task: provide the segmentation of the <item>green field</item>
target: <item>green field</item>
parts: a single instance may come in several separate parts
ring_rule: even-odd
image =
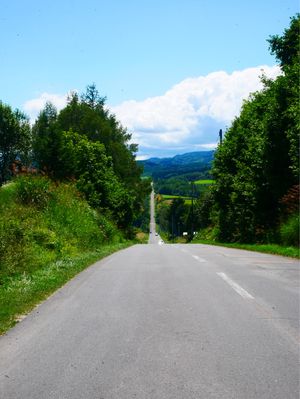
[[[215,183],[215,181],[211,179],[200,179],[202,180],[198,180],[194,181],[195,184],[200,185],[210,185]]]
[[[180,198],[184,199],[185,203],[185,204],[189,204],[190,206],[191,202],[191,198],[190,197],[175,195],[162,194],[161,197],[162,195],[162,201],[168,201],[173,199]]]
[[[170,199],[181,198],[185,199],[189,199],[189,197],[179,196],[180,195],[175,195],[161,194],[161,196],[162,196],[164,200]]]

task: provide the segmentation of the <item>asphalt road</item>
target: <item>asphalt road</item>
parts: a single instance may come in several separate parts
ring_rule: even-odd
[[[151,240],[152,245],[137,245],[117,253],[91,266],[59,290],[0,339],[0,397],[4,399],[92,399],[200,399],[220,398],[295,399],[299,398],[299,262],[292,259],[244,251],[204,245],[162,245],[154,227]]]
[[[148,243],[151,244],[157,244],[162,245],[163,243],[163,241],[159,235],[156,230],[155,215],[154,196],[154,192],[152,189],[150,200],[150,225],[149,238]]]

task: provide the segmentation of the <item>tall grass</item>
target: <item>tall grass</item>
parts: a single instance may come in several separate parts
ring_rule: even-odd
[[[16,315],[28,310],[35,303],[66,281],[78,271],[87,266],[89,262],[130,244],[125,241],[121,233],[109,218],[92,208],[88,204],[71,184],[56,184],[44,177],[20,177],[13,182],[0,188],[0,331],[5,331],[6,328],[14,323]]]
[[[106,242],[117,241],[122,239],[120,234],[109,220],[94,210],[82,199],[80,195],[72,185],[63,184],[56,186],[46,178],[40,177],[23,177],[18,179],[7,188],[5,187],[0,190],[0,283],[6,277],[21,273],[28,273],[40,268],[51,261],[68,256],[73,256],[86,250],[93,249]]]

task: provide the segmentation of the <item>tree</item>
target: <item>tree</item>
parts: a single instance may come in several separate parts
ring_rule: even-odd
[[[45,171],[52,176],[57,174],[56,171],[59,167],[57,158],[57,154],[59,145],[59,133],[56,125],[57,119],[57,110],[51,103],[47,102],[43,110],[39,114],[37,119],[32,129],[33,139],[33,153],[34,159],[40,169]]]
[[[34,155],[39,167],[54,179],[63,180],[74,179],[92,206],[111,211],[119,226],[127,228],[142,209],[145,197],[151,190],[150,183],[141,179],[142,168],[137,164],[135,157],[137,146],[129,142],[131,137],[112,114],[104,107],[106,99],[100,96],[94,84],[87,87],[86,92],[80,96],[76,93],[72,93],[69,97],[67,106],[57,114],[56,110],[51,104],[47,104],[39,116],[33,128],[34,140]]]
[[[300,126],[300,109],[299,105],[300,91],[299,79],[300,73],[300,14],[296,14],[296,16],[292,17],[289,28],[285,29],[284,34],[281,36],[275,35],[270,37],[269,41],[271,53],[275,55],[281,66],[285,74],[284,77],[284,90],[288,93],[285,112],[286,114],[288,124],[286,128],[287,136],[290,143],[289,154],[292,163],[291,168],[296,178],[299,176],[299,148]]]
[[[168,216],[169,222],[169,231],[172,237],[173,238],[180,235],[182,231],[185,226],[185,220],[187,215],[187,211],[184,200],[183,198],[178,197],[173,200],[169,208],[169,212]]]
[[[87,137],[91,142],[100,143],[104,145],[107,156],[111,158],[113,171],[117,177],[123,184],[133,201],[134,213],[138,213],[142,208],[145,196],[152,190],[148,181],[144,182],[141,180],[142,168],[137,164],[136,159],[137,145],[130,143],[131,136],[127,131],[117,120],[115,116],[105,109],[105,98],[101,98],[94,84],[87,87],[86,93],[82,94],[80,99],[75,92],[70,97],[67,106],[59,113],[57,124],[60,131],[68,131],[71,129],[79,134]]]
[[[110,114],[108,110],[104,108],[105,102],[105,98],[100,96],[94,84],[87,87],[86,93],[81,94],[81,101],[75,92],[70,96],[68,104],[58,115],[58,125],[60,130],[67,131],[70,129],[86,136],[92,141],[104,144],[107,154],[112,157],[114,170],[117,175],[129,185],[134,184],[140,180],[141,173],[141,169],[137,164],[135,160],[135,155],[137,150],[137,146],[133,144],[129,144],[131,136],[121,125],[113,114]]]
[[[11,172],[12,164],[17,158],[23,163],[29,163],[29,156],[31,141],[31,132],[28,118],[21,112],[19,110],[13,111],[10,106],[3,104],[0,100],[0,186],[11,177]]]
[[[271,36],[268,40],[270,47],[271,54],[275,55],[280,64],[284,69],[289,66],[299,63],[300,49],[299,33],[300,31],[300,14],[296,14],[296,16],[292,17],[291,22],[289,28],[285,29],[283,36],[275,35]]]
[[[104,145],[98,142],[92,142],[86,137],[71,130],[67,132],[63,132],[58,154],[64,175],[64,178],[74,179],[79,190],[84,194],[90,205],[103,211],[111,213],[119,227],[125,229],[132,224],[134,216],[134,198],[120,179],[115,174],[112,165],[111,157],[107,156]]]
[[[202,228],[200,229],[206,228],[211,225],[212,221],[211,215],[213,210],[214,200],[214,195],[213,193],[214,187],[210,187],[205,190],[204,191],[200,197],[196,200],[195,205],[195,227],[198,228]]]
[[[285,73],[273,81],[263,78],[264,88],[261,92],[252,94],[248,101],[244,102],[240,116],[236,118],[226,134],[223,144],[219,146],[215,156],[213,172],[216,179],[214,198],[218,215],[219,239],[226,241],[243,241],[250,242],[264,240],[268,237],[273,237],[280,221],[280,200],[298,180],[299,164],[299,88],[297,74],[299,70],[299,59],[295,55],[299,53],[299,16],[292,19],[290,28],[285,31],[283,37],[273,37],[270,41],[272,49],[280,60]]]
[[[91,109],[101,108],[104,106],[106,99],[105,97],[101,97],[96,87],[95,83],[91,83],[93,84],[87,86],[86,92],[81,96],[82,101],[88,105]]]

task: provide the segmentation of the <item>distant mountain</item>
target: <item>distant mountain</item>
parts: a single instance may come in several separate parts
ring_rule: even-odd
[[[213,159],[214,151],[200,151],[196,152],[192,152],[174,156],[172,159],[172,164],[179,164],[184,165],[193,163],[197,162],[201,162],[206,164],[210,163]]]
[[[161,179],[167,179],[173,177],[184,177],[189,180],[193,180],[200,176],[200,177],[208,175],[214,155],[214,151],[200,151],[196,152],[193,152],[177,155],[171,158],[152,158],[139,162],[144,168],[144,176],[151,176],[154,180]]]

